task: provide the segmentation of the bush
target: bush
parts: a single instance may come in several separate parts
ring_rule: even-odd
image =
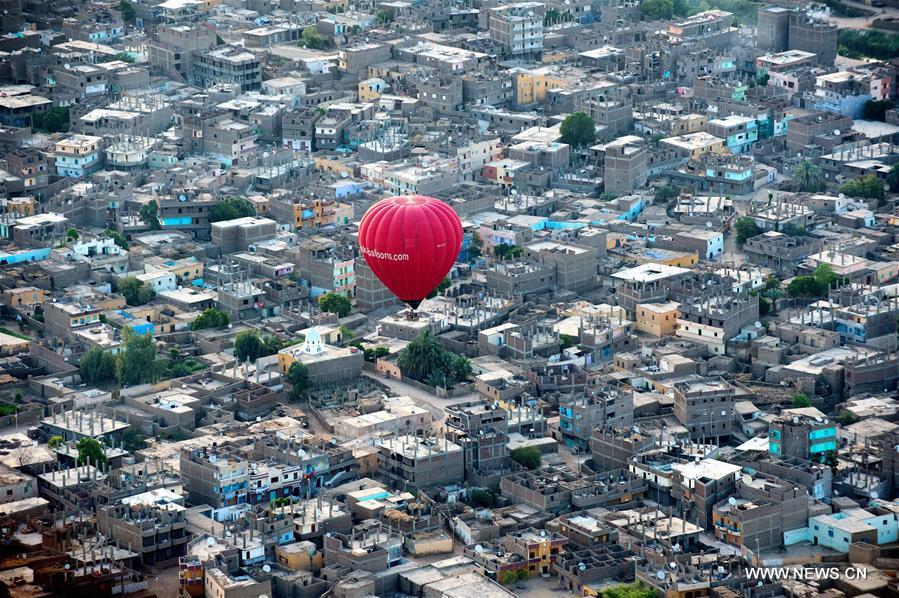
[[[492,490],[488,489],[476,488],[469,493],[469,500],[473,506],[491,508],[496,505],[496,495]]]
[[[793,408],[805,408],[811,406],[811,402],[809,398],[804,393],[798,393],[794,394],[791,400],[791,404]]]
[[[118,283],[118,291],[125,299],[129,306],[138,306],[146,304],[155,296],[155,292],[145,283],[134,277],[131,276],[120,279]]]
[[[846,28],[841,28],[838,33],[838,43],[840,54],[852,58],[868,57],[880,60],[890,60],[899,55],[899,34],[886,33],[875,30],[858,30]]]
[[[532,447],[521,447],[511,451],[510,455],[511,459],[530,470],[534,470],[540,467],[542,460],[542,455],[538,448]]]
[[[738,245],[743,245],[748,239],[762,233],[752,218],[744,216],[737,219],[734,224],[734,229],[736,236],[736,241]]]
[[[254,216],[256,212],[254,205],[247,199],[235,196],[216,203],[209,209],[209,221],[212,222],[231,220],[244,217]]]
[[[32,127],[34,131],[50,134],[54,133],[69,132],[69,108],[65,107],[54,107],[42,112],[37,113],[32,116]]]
[[[886,112],[894,107],[894,103],[890,100],[885,100],[881,101],[875,100],[869,100],[864,104],[863,111],[863,118],[867,120],[872,120],[884,122],[886,118]]]
[[[501,260],[510,260],[518,258],[522,255],[523,251],[520,247],[513,245],[502,243],[494,246],[494,255]]]
[[[672,0],[641,0],[639,7],[641,12],[651,20],[664,20],[672,18],[674,9]]]
[[[848,182],[839,187],[839,192],[849,197],[875,199],[884,199],[885,195],[884,183],[874,174],[868,174]]]
[[[214,308],[208,308],[191,324],[191,330],[200,330],[208,328],[220,328],[228,325],[230,321],[228,314],[221,310]]]
[[[341,319],[349,314],[352,308],[352,304],[350,299],[344,295],[333,292],[323,294],[319,300],[319,306],[323,311],[337,314]]]

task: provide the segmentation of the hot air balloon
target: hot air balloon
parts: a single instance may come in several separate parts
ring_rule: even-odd
[[[442,281],[452,267],[460,251],[463,231],[459,218],[447,204],[431,197],[416,195],[407,195],[388,198],[373,204],[362,218],[359,229],[359,245],[366,262],[377,277],[399,298],[415,310],[426,296]]]

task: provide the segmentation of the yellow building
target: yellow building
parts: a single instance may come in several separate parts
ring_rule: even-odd
[[[5,210],[9,214],[15,214],[21,216],[35,216],[35,205],[36,203],[32,197],[18,197],[7,200]]]
[[[320,571],[323,565],[324,560],[322,552],[317,550],[315,544],[309,541],[301,541],[275,547],[275,557],[277,562],[284,567],[293,571],[298,571],[302,570],[316,572]]]
[[[678,315],[679,302],[668,302],[666,303],[645,303],[636,305],[636,315],[635,328],[638,330],[656,337],[661,337],[675,334]]]
[[[374,101],[390,90],[390,86],[383,78],[373,77],[359,82],[357,89],[358,97],[360,102],[365,102]]]
[[[295,229],[309,229],[345,223],[347,207],[352,214],[352,207],[332,200],[325,200],[317,199],[310,202],[293,204],[293,220]],[[338,222],[338,210],[342,216]]]
[[[725,146],[724,139],[717,137],[706,132],[701,131],[693,133],[665,138],[659,142],[663,144],[668,148],[677,150],[679,154],[688,159],[697,160],[701,159],[704,154],[709,153],[721,155],[730,153]]]
[[[11,308],[25,306],[32,307],[42,304],[44,300],[44,290],[36,287],[22,287],[18,288],[8,289],[3,292],[3,303]]]
[[[513,88],[515,95],[514,102],[519,105],[527,105],[544,102],[548,89],[568,87],[568,81],[551,74],[551,70],[544,68],[536,69],[512,69]]]

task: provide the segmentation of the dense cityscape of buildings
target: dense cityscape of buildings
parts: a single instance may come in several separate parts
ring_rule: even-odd
[[[756,3],[683,0],[360,0],[0,0],[0,594],[14,597],[95,596],[226,598],[594,596],[640,598],[899,596],[899,165],[898,58],[860,51],[846,40],[899,40],[897,0]],[[412,312],[378,279],[359,246],[359,220],[378,199],[404,194],[430,196],[447,203],[463,223],[464,238],[450,275]],[[425,226],[409,244],[429,242]]]

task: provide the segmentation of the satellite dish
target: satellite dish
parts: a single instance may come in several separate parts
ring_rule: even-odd
[[[64,566],[65,570],[69,570],[71,566],[69,563],[66,563]]]
[[[213,546],[216,542],[215,538],[211,537],[209,537],[206,542],[208,546]]]
[[[267,564],[262,567],[263,572],[268,573],[272,570],[271,569],[270,565]]]
[[[746,485],[748,485],[752,483],[753,479],[749,474],[744,474],[742,477],[742,483]]]
[[[477,544],[474,549],[476,553],[482,553],[483,551],[484,550],[482,545],[478,544]]]
[[[578,567],[579,571],[584,571],[586,570],[586,566],[584,563],[580,563]]]
[[[877,500],[879,497],[879,493],[876,491],[872,491],[870,494],[872,500]]]
[[[728,504],[731,506],[735,506],[737,503],[737,501],[735,497],[732,496],[728,498]]]
[[[756,321],[754,324],[755,327],[758,328],[762,328],[762,323],[760,321]]]
[[[671,562],[670,561],[669,566],[672,570],[676,570],[677,566],[676,562]]]
[[[665,578],[665,572],[662,570],[658,570],[656,574],[656,577],[660,580],[664,580]]]

